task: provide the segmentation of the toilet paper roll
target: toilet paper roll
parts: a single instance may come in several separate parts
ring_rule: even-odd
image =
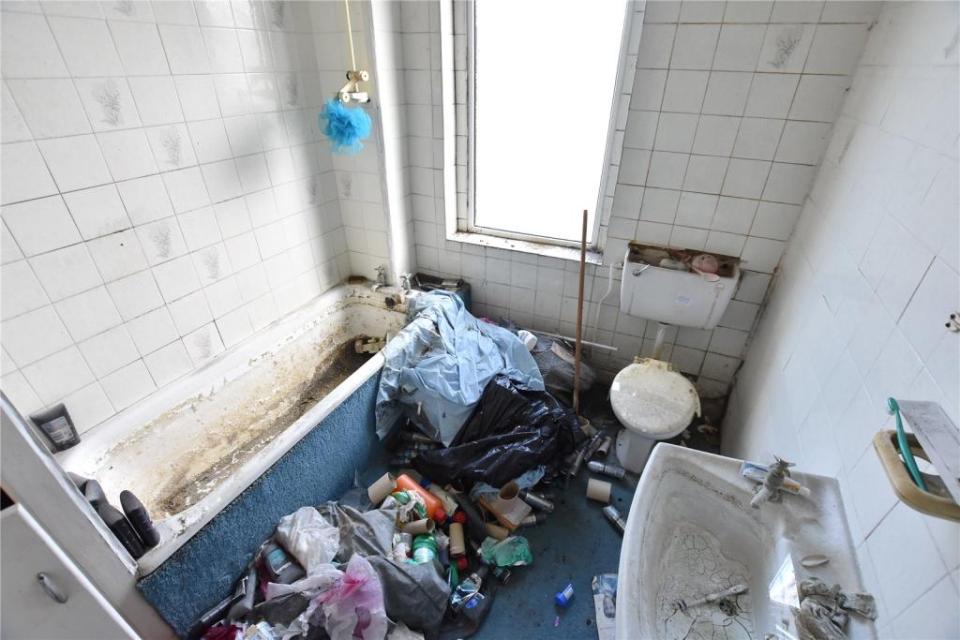
[[[368,496],[371,502],[375,506],[379,506],[383,501],[393,490],[395,486],[395,479],[390,473],[386,473],[374,483],[368,487]]]
[[[465,555],[465,545],[463,525],[457,522],[452,522],[449,527],[449,551],[452,556]]]
[[[608,482],[595,479],[590,479],[588,482],[586,493],[587,498],[603,503],[609,503],[612,489],[612,485]]]
[[[433,532],[435,528],[435,523],[432,519],[423,519],[403,524],[400,528],[403,533],[408,533],[414,535],[424,534]]]

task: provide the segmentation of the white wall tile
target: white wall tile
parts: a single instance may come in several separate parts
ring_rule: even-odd
[[[115,180],[119,181],[144,176],[157,172],[157,167],[145,133],[139,129],[133,130],[98,133],[97,137],[107,164]]]
[[[885,412],[886,397],[934,400],[956,417],[960,374],[955,372],[956,338],[940,322],[960,297],[956,268],[936,257],[935,243],[919,228],[949,228],[936,224],[921,199],[936,180],[938,148],[922,131],[954,126],[955,110],[951,97],[924,90],[913,78],[943,64],[955,75],[957,60],[925,54],[940,25],[956,18],[955,6],[911,4],[885,5],[859,66],[855,66],[860,41],[879,6],[871,3],[826,3],[823,21],[840,24],[819,24],[805,72],[846,74],[856,69],[855,87],[809,197],[803,198],[796,186],[809,180],[813,170],[775,163],[760,208],[743,254],[745,259],[769,252],[764,262],[771,265],[778,246],[760,244],[762,234],[772,242],[789,236],[780,215],[794,216],[800,207],[776,205],[776,201],[805,205],[765,315],[761,318],[754,343],[774,356],[749,353],[734,392],[735,404],[752,408],[741,419],[724,424],[728,452],[747,457],[760,454],[772,439],[784,443],[797,434],[774,410],[780,394],[813,399],[811,415],[800,428],[801,466],[815,469],[840,463],[845,506],[869,588],[881,602],[880,636],[893,638],[950,637],[960,626],[955,578],[957,527],[917,513],[898,501],[869,442],[877,431],[891,428],[892,420]],[[804,75],[790,117],[829,123],[848,80],[843,76]],[[817,448],[814,425],[830,421],[834,424],[835,454]],[[804,149],[816,129],[793,121],[794,149]],[[894,551],[906,546],[914,550],[907,563]],[[884,116],[896,102],[911,108],[896,107],[889,120]],[[956,219],[956,196],[947,199]],[[813,153],[793,159],[812,162]],[[803,395],[788,393],[802,387]],[[952,37],[943,34],[938,45]]]
[[[30,259],[30,263],[47,294],[54,301],[84,291],[100,284],[102,279],[90,255],[88,248],[82,244],[76,244],[68,247],[36,256]]]
[[[57,188],[34,142],[3,144],[0,150],[0,194],[3,204],[22,201],[56,193]]]
[[[5,284],[0,292],[2,318],[4,320],[41,307],[49,303],[49,299],[34,274],[29,264],[23,260],[6,263],[0,269],[0,276]]]
[[[2,218],[20,248],[28,257],[63,247],[80,241],[80,234],[60,196],[53,196],[2,207]]]
[[[4,53],[1,64],[3,78],[24,77],[33,78],[60,77],[66,75],[66,66],[45,18],[40,15],[32,15],[24,13],[4,12],[2,24],[2,35]]]
[[[90,133],[91,127],[82,107],[74,84],[68,79],[7,79],[7,85],[34,138],[43,138]]]
[[[122,325],[99,334],[81,343],[79,347],[84,358],[96,376],[102,377],[139,358],[139,354],[126,328]]]
[[[22,368],[22,373],[43,402],[49,404],[85,386],[94,380],[94,376],[87,365],[76,347],[72,346]]]
[[[112,184],[73,192],[64,195],[64,201],[83,239],[87,240],[95,238],[128,228],[132,225],[117,191],[116,186]]]
[[[107,166],[96,139],[92,134],[72,137],[42,140],[38,143],[44,159],[52,174],[60,191],[65,192],[105,184],[112,181]]]
[[[136,361],[103,378],[101,382],[104,390],[114,407],[118,409],[126,408],[147,395],[155,389],[155,385],[142,359]]]
[[[123,73],[119,58],[106,22],[99,20],[82,18],[50,17],[48,21],[71,74],[80,77],[105,76],[117,76]]]
[[[163,301],[158,289],[151,271],[146,270],[106,284],[108,291],[122,318],[126,321],[141,315],[162,305]]]
[[[121,319],[105,287],[99,287],[60,301],[55,304],[56,309],[74,340],[79,343],[84,340],[121,323]]]
[[[128,81],[139,115],[144,125],[153,125],[164,124],[183,121],[183,116],[174,78],[170,76],[146,76],[144,77],[130,77]]]

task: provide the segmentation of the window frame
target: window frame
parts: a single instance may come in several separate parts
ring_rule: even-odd
[[[466,108],[464,113],[458,101],[453,105],[457,120],[454,153],[456,158],[465,157],[466,165],[455,163],[456,229],[450,239],[465,240],[473,239],[479,244],[496,245],[499,241],[518,241],[544,247],[579,248],[580,241],[486,227],[476,223],[476,131],[475,127],[476,95],[476,0],[459,1],[452,0],[453,5],[460,5],[465,14],[459,26],[465,29],[466,69],[457,69],[453,64],[450,78],[454,84],[453,94],[463,93]],[[630,56],[635,56],[639,47],[639,37],[633,37],[634,8],[632,0],[626,0],[614,87],[611,97],[603,166],[593,215],[591,241],[587,245],[588,250],[597,254],[601,253],[606,239],[606,224],[609,218],[617,167],[623,144],[623,131],[617,131],[617,122],[623,96],[623,83]],[[459,35],[455,21],[450,35],[455,42]],[[526,248],[512,243],[513,248]],[[465,119],[465,125],[459,121]]]

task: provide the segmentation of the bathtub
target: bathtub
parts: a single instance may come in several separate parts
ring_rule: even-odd
[[[162,539],[137,562],[140,576],[152,573],[256,481],[363,386],[374,390],[374,380],[383,364],[383,355],[359,356],[353,348],[354,339],[362,335],[384,337],[404,326],[406,306],[394,288],[375,291],[364,285],[341,285],[273,324],[183,378],[163,388],[96,428],[77,446],[56,456],[66,470],[97,479],[112,504],[119,505],[119,491],[126,489],[137,495],[153,518]],[[371,424],[357,424],[352,428],[370,430]]]

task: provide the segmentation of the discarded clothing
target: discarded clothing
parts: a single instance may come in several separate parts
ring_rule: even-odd
[[[431,480],[442,485],[456,481],[469,483],[482,482],[498,487],[541,465],[556,469],[585,437],[573,412],[543,390],[529,390],[503,376],[497,376],[487,386],[472,415],[460,431],[453,446],[443,449],[420,452],[411,465]]]
[[[542,377],[533,358],[515,334],[496,325],[478,320],[466,310],[460,298],[450,292],[436,291],[415,297],[410,301],[409,316],[413,319],[384,348],[385,363],[382,369],[376,407],[377,433],[382,440],[404,415],[425,434],[447,446],[452,443],[480,399],[488,382],[499,373],[529,390],[540,391],[544,389]]]

